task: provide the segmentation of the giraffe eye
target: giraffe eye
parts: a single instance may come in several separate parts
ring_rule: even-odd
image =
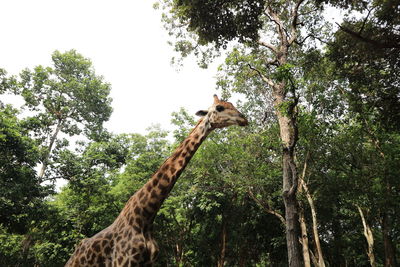
[[[217,111],[220,112],[224,111],[225,109],[223,106],[219,105],[217,105],[216,108]]]

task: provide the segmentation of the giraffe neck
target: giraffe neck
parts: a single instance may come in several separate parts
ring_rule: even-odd
[[[198,122],[194,129],[190,133],[188,137],[182,142],[174,152],[160,167],[154,174],[152,177],[134,196],[138,196],[135,204],[130,207],[135,209],[133,213],[136,216],[141,216],[144,222],[148,224],[151,224],[157,212],[166,198],[167,198],[175,183],[201,144],[213,129],[213,128],[209,122],[209,117],[207,116]]]

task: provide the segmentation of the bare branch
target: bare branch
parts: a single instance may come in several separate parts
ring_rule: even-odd
[[[265,65],[268,67],[271,65],[278,67],[279,66],[279,62],[276,58],[269,60],[268,60],[264,58],[263,58],[265,62]]]
[[[313,34],[308,34],[303,40],[299,41],[298,40],[294,40],[294,44],[295,43],[301,46],[302,45],[303,45],[306,40],[311,37],[312,38],[317,40],[321,42],[321,43],[328,44],[328,42],[324,40],[323,40],[319,37],[318,37]]]
[[[249,68],[257,73],[262,80],[272,87],[275,85],[273,81],[267,77],[264,76],[261,72],[261,71],[255,68],[249,64],[247,64]]]
[[[287,38],[287,33],[282,22],[279,17],[277,13],[274,11],[272,9],[268,4],[265,13],[267,17],[277,25],[278,31],[282,44],[284,44],[286,45],[288,41]]]
[[[298,13],[298,17],[307,15],[318,11],[319,9],[320,8],[317,8],[313,9],[307,12],[302,13]]]
[[[346,27],[339,25],[341,24],[336,23],[341,30],[349,34],[353,37],[363,42],[368,43],[378,48],[400,48],[400,43],[395,41],[383,43],[367,38],[356,32]]]
[[[254,196],[254,194],[249,187],[248,192],[249,196],[260,206],[268,213],[274,215],[280,220],[283,225],[286,225],[286,221],[284,217],[278,212],[272,209],[271,208],[266,202],[261,200]]]
[[[276,52],[278,51],[276,47],[269,43],[259,40],[258,39],[258,44],[262,46],[266,47],[273,51],[274,53],[278,53]]]
[[[371,13],[374,8],[372,8],[368,10],[368,13],[364,20],[359,32],[360,35],[363,31],[366,23]]]
[[[292,15],[293,17],[291,25],[291,37],[288,42],[288,45],[290,45],[295,41],[297,37],[297,33],[298,17],[299,16],[298,11],[301,5],[304,1],[305,0],[299,0],[294,7],[292,11]]]

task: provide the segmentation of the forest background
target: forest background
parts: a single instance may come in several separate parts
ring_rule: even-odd
[[[213,133],[199,149],[161,209],[155,221],[156,236],[162,252],[156,266],[395,266],[399,262],[400,242],[399,202],[400,198],[400,86],[399,82],[400,18],[400,3],[394,0],[354,1],[349,0],[281,1],[176,1],[164,0],[155,4],[175,51],[180,55],[173,62],[185,69],[183,58],[194,55],[198,60],[199,67],[206,68],[214,60],[224,59],[215,71],[217,88],[224,98],[237,98],[240,109],[251,122],[249,127],[239,129],[235,127]],[[94,234],[112,223],[127,200],[151,175],[192,128],[196,120],[184,109],[177,109],[170,117],[175,130],[168,132],[157,126],[150,127],[147,133],[112,133],[104,125],[112,115],[111,86],[104,77],[97,74],[91,61],[75,50],[53,51],[51,64],[22,70],[18,75],[8,74],[6,68],[0,71],[0,92],[2,96],[0,116],[0,266],[63,266],[78,241]],[[346,14],[340,25],[332,25],[324,12],[330,5]],[[19,97],[23,103],[20,108],[3,102],[3,96],[12,94]],[[187,89],[191,99],[204,92]],[[55,186],[61,179],[68,182],[58,191]],[[150,100],[147,109],[158,109]],[[146,112],[131,115],[133,120]]]

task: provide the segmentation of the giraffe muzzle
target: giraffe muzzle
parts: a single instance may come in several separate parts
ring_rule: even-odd
[[[248,121],[247,120],[244,116],[245,115],[239,114],[239,119],[237,119],[237,122],[239,126],[246,126],[248,125]]]

